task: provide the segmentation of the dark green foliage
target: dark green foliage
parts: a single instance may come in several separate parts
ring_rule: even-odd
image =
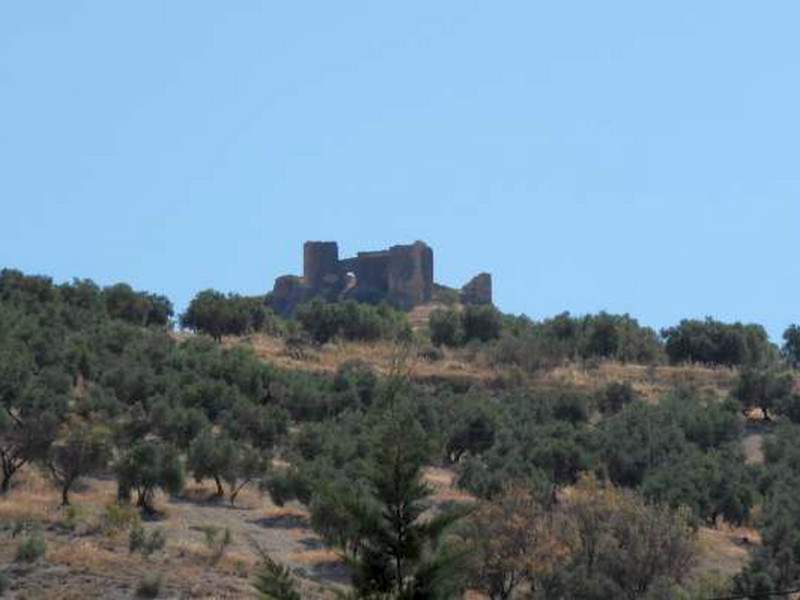
[[[136,523],[131,529],[129,533],[129,549],[130,553],[137,552],[141,553],[144,557],[148,557],[157,551],[162,550],[166,544],[166,533],[161,527],[152,528],[148,533],[140,523]]]
[[[361,517],[369,511],[369,492],[360,480],[357,484],[347,481],[331,472],[331,478],[316,485],[309,505],[312,527],[328,545],[341,548],[352,554],[357,553],[364,536],[368,534],[368,528],[373,525]]]
[[[468,458],[459,467],[459,485],[478,496],[489,498],[500,492],[504,486],[512,482],[537,481],[540,487],[550,489],[551,484],[564,485],[574,483],[579,472],[590,469],[593,464],[593,438],[585,424],[588,413],[585,397],[570,390],[544,396],[521,395],[507,398],[502,403],[505,413],[499,421],[493,445],[479,455]]]
[[[601,313],[588,324],[581,352],[584,357],[590,357],[611,358],[617,355],[621,335],[616,325],[614,317],[606,313]]]
[[[442,536],[451,515],[430,522],[420,517],[427,507],[430,491],[422,481],[422,466],[428,463],[441,442],[435,433],[441,426],[435,417],[436,410],[424,408],[431,399],[407,397],[406,387],[387,383],[366,411],[347,411],[321,424],[305,424],[294,438],[292,468],[274,473],[268,480],[267,487],[274,501],[280,503],[295,498],[309,505],[312,526],[328,542],[342,549],[351,563],[354,585],[360,594],[394,594],[398,597],[451,597],[453,579],[450,572],[456,562]]]
[[[551,368],[569,360],[600,358],[644,364],[653,364],[662,360],[663,350],[656,334],[651,328],[643,327],[628,315],[614,315],[603,312],[596,314],[582,317],[574,317],[566,312],[540,322],[534,322],[525,317],[505,317],[503,325],[503,334],[492,352],[493,362],[500,365],[515,365],[531,372],[544,368]]]
[[[601,412],[608,415],[617,413],[625,407],[637,399],[637,395],[632,385],[628,382],[611,382],[605,386],[598,395],[597,404]]]
[[[671,363],[675,364],[687,362],[733,366],[754,366],[766,364],[775,359],[775,349],[770,343],[766,332],[762,326],[752,324],[744,325],[740,323],[726,324],[708,317],[705,321],[693,320],[683,320],[676,326],[664,329],[661,333],[666,342],[665,349]]]
[[[25,464],[45,458],[57,434],[58,428],[66,415],[69,397],[70,377],[56,366],[41,365],[28,343],[12,341],[5,335],[0,341],[0,466],[2,473],[0,484],[0,494],[9,491],[13,475]]]
[[[787,401],[792,395],[793,379],[791,373],[781,373],[774,370],[764,369],[746,369],[740,373],[734,394],[741,404],[743,409],[759,408],[767,421],[770,417],[768,412],[777,406],[788,406]]]
[[[135,325],[147,326],[151,325],[163,327],[169,325],[170,320],[174,313],[172,304],[166,297],[158,295],[134,291],[128,284],[119,283],[103,289],[102,296],[109,316],[114,319],[120,319]]]
[[[26,309],[38,317],[61,322],[70,329],[79,329],[99,319],[118,319],[139,326],[149,326],[168,327],[173,313],[172,303],[164,296],[133,290],[128,284],[120,283],[101,290],[93,281],[77,279],[70,283],[55,286],[50,278],[25,275],[18,271],[5,269],[0,272],[0,301],[5,305],[25,305]]]
[[[250,483],[261,480],[267,472],[269,464],[268,457],[263,454],[259,449],[243,444],[237,447],[232,467],[224,477],[229,486],[229,500],[231,505],[234,505],[237,497],[241,490]]]
[[[775,411],[779,414],[787,418],[794,423],[800,423],[800,394],[794,393],[785,395],[777,400],[775,407]]]
[[[298,586],[289,569],[277,563],[263,550],[259,549],[261,559],[253,578],[253,586],[261,600],[301,600],[301,595],[297,590]]]
[[[287,412],[280,407],[268,405],[258,405],[243,399],[238,399],[223,416],[221,423],[233,438],[242,442],[247,441],[255,448],[266,450],[274,446],[280,438],[287,433],[289,420]]]
[[[427,459],[423,430],[411,415],[401,409],[390,409],[377,427],[374,454],[368,464],[366,476],[369,492],[363,502],[351,502],[347,504],[356,527],[357,542],[349,545],[358,549],[351,559],[354,586],[361,595],[390,594],[403,598],[451,598],[459,586],[453,571],[457,557],[444,543],[442,536],[447,527],[456,517],[446,513],[429,521],[421,520],[431,491],[422,481],[421,470]]]
[[[316,298],[311,301],[300,306],[296,309],[295,317],[305,332],[307,332],[313,341],[319,344],[325,344],[337,335],[340,329],[339,312],[337,305],[332,303],[327,303],[318,298]]]
[[[545,408],[556,421],[565,421],[575,425],[585,424],[589,419],[589,398],[585,395],[579,392],[572,390],[567,389],[554,392],[543,400]]]
[[[500,312],[492,306],[488,305],[481,305],[479,306],[466,306],[461,316],[463,325],[465,342],[475,339],[484,342],[499,338],[502,324]]]
[[[181,315],[181,326],[210,335],[214,339],[218,341],[225,335],[242,335],[256,331],[266,331],[273,333],[281,329],[278,319],[266,306],[262,297],[244,297],[237,294],[225,295],[215,290],[205,290],[198,293],[191,301],[185,313]]]
[[[296,308],[295,318],[306,333],[318,344],[325,344],[337,336],[346,340],[373,341],[381,339],[390,339],[409,335],[410,327],[404,314],[384,304],[377,306],[349,301],[338,303],[328,303],[316,298]]]
[[[797,443],[800,435],[800,426],[790,422],[782,422],[769,435],[764,436],[763,447],[765,470],[761,483],[762,492],[767,496],[773,488],[779,487],[781,483],[791,483],[795,478],[800,479],[800,447]]]
[[[659,409],[681,428],[687,440],[705,451],[719,447],[738,439],[742,427],[739,417],[738,406],[734,401],[728,400],[720,402],[715,396],[704,397],[691,388],[678,388],[663,398],[659,403]]]
[[[287,430],[288,417],[284,411],[278,407],[258,405],[239,397],[221,419],[222,430],[215,432],[207,428],[194,438],[188,446],[187,465],[197,481],[210,478],[215,481],[218,496],[224,495],[223,481],[229,485],[229,500],[234,503],[239,492],[249,483],[260,480],[266,472],[268,462],[266,453]]]
[[[153,497],[156,490],[161,489],[170,494],[177,494],[182,490],[184,481],[183,467],[178,454],[173,448],[161,442],[154,440],[144,440],[135,443],[121,455],[115,466],[118,484],[121,490],[137,491],[136,505],[141,508],[144,512],[152,514],[156,512],[152,504]]]
[[[800,484],[800,446],[796,445],[800,429],[797,425],[786,423],[777,428],[774,433],[765,438],[764,449],[766,472],[761,485],[765,496],[760,523],[762,546],[756,550],[750,563],[735,579],[735,590],[740,593],[761,594],[794,587],[800,577],[800,501],[796,492]]]
[[[745,464],[743,452],[737,447],[727,447],[721,450],[705,453],[695,448],[690,448],[679,457],[648,472],[642,484],[642,492],[646,497],[676,508],[683,506],[690,508],[695,516],[709,525],[715,526],[719,517],[739,526],[747,520],[757,497],[755,470]]]
[[[611,480],[616,484],[629,487],[636,487],[642,482],[647,472],[657,466],[668,463],[684,451],[687,443],[684,432],[668,414],[658,408],[641,403],[636,403],[629,406],[617,415],[604,420],[600,433],[601,445],[600,453]]]
[[[599,432],[599,458],[605,471],[613,482],[629,487],[640,487],[645,496],[676,507],[689,506],[697,520],[714,524],[719,516],[730,522],[741,523],[747,519],[756,500],[756,472],[745,464],[741,450],[735,445],[740,427],[736,406],[731,403],[721,403],[714,398],[704,399],[691,390],[684,388],[664,398],[656,407],[635,401],[615,415],[606,418],[601,424]]]
[[[338,369],[333,382],[333,389],[340,395],[339,410],[347,408],[361,407],[366,408],[372,404],[375,398],[378,382],[377,376],[372,367],[361,361],[351,361],[343,363]]]
[[[173,404],[163,399],[154,403],[150,412],[150,419],[153,431],[157,433],[161,438],[182,450],[186,450],[190,444],[209,423],[207,412],[197,407],[185,407],[178,404]]]
[[[51,447],[47,464],[53,478],[61,490],[63,506],[69,505],[69,492],[72,487],[80,478],[101,472],[108,464],[112,454],[111,441],[107,430],[97,428],[93,429],[87,425],[80,422],[71,426],[65,436]]]
[[[451,463],[458,463],[464,454],[479,455],[489,449],[494,443],[498,419],[497,412],[484,398],[472,396],[457,399],[448,424],[448,430],[445,448],[445,458]]]
[[[236,443],[225,435],[218,435],[209,430],[205,430],[194,439],[189,447],[187,457],[187,469],[191,471],[196,481],[199,482],[207,478],[215,480],[217,496],[222,497],[225,492],[222,482],[234,469],[236,449]]]
[[[800,368],[800,326],[796,324],[792,324],[784,331],[783,336],[784,343],[782,350],[784,356],[789,364],[796,368]]]
[[[534,373],[540,370],[555,367],[566,361],[570,354],[569,344],[546,337],[540,328],[532,328],[513,335],[504,335],[494,344],[489,353],[489,357],[492,364],[503,367],[510,366],[517,367],[528,373]]]
[[[465,334],[462,319],[459,311],[452,309],[435,309],[430,315],[428,323],[432,345],[437,346],[445,345],[448,346],[460,346],[465,340]]]
[[[499,338],[502,327],[502,319],[500,314],[494,307],[486,305],[479,306],[468,306],[460,311],[456,309],[436,309],[430,315],[428,324],[431,340],[434,346],[459,346],[472,340],[486,342]]]
[[[17,549],[16,556],[16,560],[22,562],[34,562],[45,555],[47,548],[47,544],[41,531],[35,530],[25,537],[20,543]]]

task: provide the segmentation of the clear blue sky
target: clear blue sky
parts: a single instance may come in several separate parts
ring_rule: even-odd
[[[423,238],[435,248],[437,281],[457,286],[482,269],[494,274],[496,304],[503,310],[541,318],[564,310],[628,312],[655,328],[703,315],[763,323],[775,339],[790,322],[800,321],[800,36],[800,3],[795,1],[533,2],[408,1],[403,2],[131,1],[5,2],[0,7],[0,264],[65,280],[77,276],[166,293],[180,308],[199,289],[210,287],[250,294],[267,292],[277,274],[301,272],[301,246],[305,239],[337,239],[344,254]]]

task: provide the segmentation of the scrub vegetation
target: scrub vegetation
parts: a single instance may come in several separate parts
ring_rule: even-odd
[[[48,278],[7,270],[0,272],[0,531],[0,582],[15,594],[80,597],[102,588],[107,597],[178,595],[281,598],[541,598],[700,598],[781,592],[800,583],[800,449],[797,325],[790,326],[777,347],[760,325],[689,319],[657,332],[625,314],[561,315],[538,321],[454,302],[402,312],[386,304],[307,302],[288,320],[270,311],[268,298],[202,291],[179,316],[167,298],[119,284],[103,288],[86,279],[57,285]]]

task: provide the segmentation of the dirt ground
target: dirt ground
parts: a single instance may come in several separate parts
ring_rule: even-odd
[[[0,564],[9,565],[10,587],[7,597],[33,599],[132,598],[140,581],[150,574],[160,574],[163,578],[161,598],[232,598],[253,597],[250,578],[258,561],[257,544],[275,560],[288,566],[303,582],[304,597],[316,598],[328,597],[321,589],[340,586],[348,581],[348,573],[338,556],[327,548],[310,528],[307,513],[294,506],[279,507],[252,491],[243,491],[235,507],[212,498],[212,486],[190,485],[180,498],[158,497],[157,507],[162,513],[158,519],[142,522],[146,531],[161,527],[166,533],[166,548],[147,558],[128,550],[128,530],[106,531],[103,526],[104,508],[115,503],[116,488],[113,481],[89,480],[82,491],[73,495],[72,503],[79,516],[71,521],[66,511],[58,507],[58,495],[48,482],[33,472],[27,472],[7,496],[0,500]],[[27,533],[13,531],[19,523],[42,527],[47,544],[46,556],[31,565],[14,560],[17,548]],[[231,531],[232,542],[217,561],[206,542],[204,529],[210,526]]]
[[[147,558],[129,551],[127,528],[109,532],[103,525],[106,508],[116,502],[116,484],[110,480],[90,479],[71,499],[77,518],[70,519],[68,512],[58,507],[59,495],[49,482],[33,470],[26,470],[8,495],[0,499],[0,562],[10,577],[10,588],[5,597],[19,599],[65,599],[106,598],[114,600],[135,597],[136,588],[148,575],[162,575],[162,591],[158,598],[245,598],[254,596],[250,581],[259,557],[256,544],[276,561],[289,567],[301,582],[303,598],[332,598],[334,589],[345,589],[349,580],[348,570],[338,554],[326,546],[310,527],[307,512],[295,504],[279,507],[254,490],[244,489],[233,508],[227,501],[213,499],[213,485],[189,484],[179,499],[159,496],[156,505],[161,514],[157,519],[142,522],[145,531],[161,528],[166,534],[166,548]],[[424,476],[434,490],[433,505],[456,501],[469,501],[471,497],[453,487],[453,473],[447,469],[429,468]],[[31,526],[41,528],[47,543],[46,556],[31,564],[15,561],[17,549]],[[206,542],[204,529],[210,526],[231,532],[232,542],[217,561]],[[24,524],[25,531],[14,530]]]

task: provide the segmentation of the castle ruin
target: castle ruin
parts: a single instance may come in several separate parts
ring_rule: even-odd
[[[416,306],[431,302],[434,295],[433,266],[433,250],[421,240],[409,245],[395,245],[386,250],[359,252],[355,257],[340,259],[338,244],[332,241],[309,241],[304,244],[303,255],[303,277],[288,275],[276,278],[271,300],[271,307],[281,314],[288,314],[299,304],[316,296],[328,301],[351,300],[376,304],[385,301],[400,309],[409,310]],[[472,304],[491,303],[491,276],[483,272],[463,288],[461,294],[462,302]]]

